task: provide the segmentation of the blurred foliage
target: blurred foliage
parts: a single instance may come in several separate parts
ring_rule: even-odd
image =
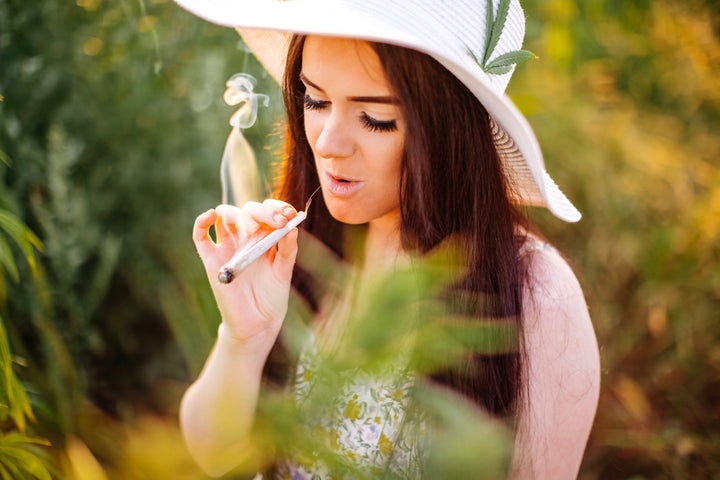
[[[12,352],[24,365],[22,382],[37,418],[32,434],[51,440],[59,469],[66,478],[203,478],[188,459],[177,432],[176,411],[181,392],[198,371],[211,345],[218,318],[202,269],[189,236],[195,215],[220,202],[219,166],[231,109],[221,103],[225,80],[240,70],[259,77],[257,91],[272,94],[270,109],[260,111],[259,126],[244,132],[265,165],[278,144],[273,122],[281,110],[277,91],[231,30],[212,26],[182,11],[168,0],[45,2],[0,1],[0,210],[9,212],[38,235],[45,247],[34,272],[31,264],[2,257],[8,276],[6,303],[0,306]],[[720,308],[720,135],[720,4],[712,0],[590,0],[523,0],[529,24],[526,46],[540,57],[519,67],[508,93],[528,116],[543,146],[549,171],[585,215],[578,225],[565,225],[541,211],[530,212],[550,239],[569,255],[584,285],[601,346],[603,387],[598,415],[580,478],[712,478],[720,469],[720,328],[717,321]],[[15,258],[25,255],[20,249],[10,249]]]
[[[379,436],[379,453],[399,442],[414,450],[399,460],[400,465],[421,469],[425,478],[482,479],[493,480],[507,478],[512,450],[512,438],[506,425],[492,419],[474,404],[460,395],[436,384],[414,378],[418,374],[432,374],[472,353],[517,351],[517,330],[498,320],[477,321],[455,304],[447,302],[446,287],[461,278],[464,269],[451,267],[461,257],[448,248],[438,249],[424,258],[417,258],[387,275],[370,276],[361,274],[328,251],[310,247],[300,249],[298,261],[314,278],[334,278],[325,287],[322,310],[331,312],[332,322],[319,329],[309,329],[312,314],[297,296],[293,295],[281,340],[302,359],[302,374],[296,391],[289,394],[286,386],[268,387],[261,393],[254,434],[233,451],[234,460],[240,463],[234,474],[247,476],[271,466],[277,456],[304,465],[322,464],[335,478],[372,479],[414,479],[412,471],[397,471],[388,452],[374,457],[372,451],[362,460],[342,447],[347,431],[345,421],[357,421],[377,415],[397,416],[396,409],[405,404],[405,419],[396,438],[381,437],[382,428],[362,433],[367,443],[375,432]],[[354,394],[357,377],[370,383],[368,398]],[[219,408],[207,414],[220,419],[226,418],[224,412],[238,407],[220,402]],[[300,247],[308,247],[312,239],[305,235]],[[376,422],[393,424],[388,418],[376,417]]]
[[[720,469],[720,323],[720,82],[720,3],[696,1],[532,1],[524,1],[528,20],[528,45],[540,58],[521,67],[509,92],[529,116],[543,147],[549,171],[585,215],[579,225],[562,225],[543,214],[537,216],[543,230],[570,256],[583,283],[601,347],[603,385],[598,414],[580,478],[716,478]]]

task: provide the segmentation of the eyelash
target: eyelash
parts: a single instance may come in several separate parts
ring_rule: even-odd
[[[395,120],[383,121],[377,120],[371,117],[364,112],[363,112],[360,117],[361,122],[365,128],[372,132],[392,132],[397,131],[397,123]],[[315,100],[306,94],[303,99],[303,102],[305,110],[320,110],[326,108],[331,102]]]
[[[371,117],[363,112],[361,116],[361,120],[363,124],[366,128],[372,132],[392,132],[397,131],[397,124],[395,120],[383,121],[377,120]]]
[[[312,99],[309,94],[305,94],[303,101],[305,110],[319,110],[324,108],[330,103],[326,101],[321,101]]]

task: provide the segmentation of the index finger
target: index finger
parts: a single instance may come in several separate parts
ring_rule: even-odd
[[[263,204],[269,205],[276,209],[280,211],[286,216],[290,218],[294,217],[297,212],[296,208],[290,204],[281,200],[269,198],[263,201]]]
[[[262,203],[254,202],[247,202],[243,207],[243,211],[250,215],[257,223],[264,224],[273,229],[280,228],[284,226],[288,221],[296,215],[295,209],[287,203],[276,200],[267,200]]]
[[[257,225],[253,224],[249,224],[251,221],[248,216],[243,214],[242,210],[235,206],[222,204],[216,207],[217,214],[217,218],[215,223],[215,227],[218,243],[222,243],[226,241],[230,241],[236,244],[240,233],[246,236],[256,230]]]

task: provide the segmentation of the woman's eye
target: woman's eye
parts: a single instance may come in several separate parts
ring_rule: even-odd
[[[366,128],[372,132],[392,132],[397,131],[397,124],[396,120],[391,120],[385,121],[377,120],[365,113],[362,113],[361,118],[362,123]]]
[[[397,131],[397,124],[396,120],[378,120],[363,112],[360,116],[360,121],[365,128],[372,132],[392,132]],[[317,100],[312,98],[309,94],[305,94],[303,98],[304,110],[321,110],[327,108],[331,102],[324,100]]]
[[[303,102],[305,110],[317,110],[325,108],[330,102],[324,101],[316,100],[311,97],[305,93]]]

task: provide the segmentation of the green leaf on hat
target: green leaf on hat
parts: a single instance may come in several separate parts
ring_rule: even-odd
[[[485,50],[481,60],[472,50],[468,48],[468,53],[473,59],[486,73],[500,75],[510,72],[513,66],[536,57],[532,52],[525,50],[519,50],[505,53],[492,60],[490,58],[496,47],[502,34],[509,11],[510,4],[510,0],[500,0],[498,6],[497,17],[495,17],[492,0],[487,0]]]
[[[514,51],[503,54],[497,57],[485,65],[485,72],[493,74],[503,74],[509,72],[513,65],[519,64],[537,57],[535,54],[527,50],[517,50],[519,51]]]
[[[487,3],[486,26],[486,45],[483,57],[483,64],[486,65],[490,56],[495,49],[504,28],[504,26],[509,10],[510,0],[500,0],[498,7],[498,14],[496,19],[494,19],[493,4],[493,0],[488,0]]]

